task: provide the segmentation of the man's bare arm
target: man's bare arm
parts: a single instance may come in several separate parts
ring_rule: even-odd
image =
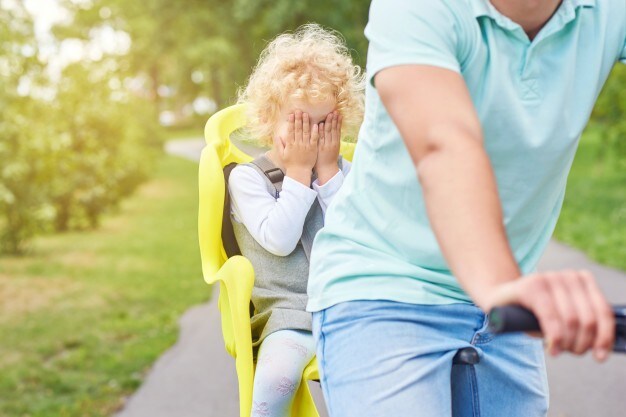
[[[503,223],[503,217],[494,175],[482,142],[482,131],[468,91],[462,77],[453,71],[427,66],[409,65],[394,67],[382,71],[375,76],[376,87],[386,108],[401,134],[416,167],[424,195],[430,221],[443,253],[452,271],[475,302],[482,307],[489,307],[485,296],[489,293],[488,288],[504,281],[518,279],[520,272],[509,247]]]
[[[473,300],[486,311],[497,305],[515,303],[531,309],[538,317],[551,352],[569,351],[580,354],[593,347],[598,360],[606,358],[613,342],[614,317],[608,304],[596,285],[595,279],[587,271],[565,271],[535,274],[519,281],[520,273],[507,239],[494,173],[483,145],[480,124],[463,78],[455,72],[437,67],[418,65],[404,65],[384,69],[375,75],[375,84],[383,103],[402,136],[413,161],[422,187],[429,219],[443,254],[457,279]]]

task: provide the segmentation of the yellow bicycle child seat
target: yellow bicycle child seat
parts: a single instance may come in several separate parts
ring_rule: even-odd
[[[226,108],[213,115],[207,122],[204,133],[207,146],[202,151],[199,168],[199,199],[198,232],[204,280],[209,284],[219,283],[219,297],[218,304],[221,316],[222,332],[227,352],[235,358],[239,392],[241,417],[249,417],[251,412],[254,368],[250,322],[250,300],[254,279],[254,270],[249,260],[242,256],[226,257],[221,234],[224,207],[225,187],[223,168],[231,162],[244,163],[254,159],[235,146],[230,139],[231,134],[245,125],[245,107],[241,104]],[[317,363],[315,357],[304,370],[300,387],[295,397],[292,412],[292,417],[319,417],[318,413],[306,381],[319,379]],[[342,142],[341,148],[343,157],[351,161],[355,144]]]

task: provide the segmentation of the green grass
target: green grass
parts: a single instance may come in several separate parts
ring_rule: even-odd
[[[32,252],[26,256],[0,259],[0,417],[108,416],[121,406],[123,398],[138,387],[147,369],[177,338],[179,317],[190,306],[208,299],[209,289],[202,280],[197,242],[197,164],[173,157],[162,156],[155,177],[123,204],[119,213],[106,219],[98,231],[50,236],[35,240]]]
[[[598,262],[618,268],[626,270],[626,169],[616,161],[614,156],[606,152],[601,142],[602,134],[602,127],[598,125],[591,125],[583,136],[569,179],[564,205],[555,234],[556,239],[581,249]]]

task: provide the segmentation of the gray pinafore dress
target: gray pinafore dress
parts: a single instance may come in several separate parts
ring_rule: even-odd
[[[242,254],[251,261],[256,275],[251,299],[254,307],[254,313],[251,318],[252,339],[255,352],[265,337],[278,330],[288,329],[312,331],[311,313],[306,312],[307,296],[307,286],[311,248],[315,235],[323,225],[323,212],[316,198],[306,217],[300,241],[292,253],[285,257],[274,255],[267,251],[254,239],[245,226],[231,218],[236,239]],[[277,200],[282,189],[282,172],[263,154],[247,165],[256,170],[266,181],[268,192]],[[341,157],[339,163],[340,169],[342,164]],[[272,175],[278,172],[278,178]]]

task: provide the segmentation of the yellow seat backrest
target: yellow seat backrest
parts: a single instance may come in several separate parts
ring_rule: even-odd
[[[249,305],[254,279],[253,267],[244,256],[227,257],[222,244],[221,234],[225,187],[223,167],[232,162],[243,163],[254,159],[240,150],[230,140],[231,134],[245,125],[245,105],[235,105],[224,109],[213,115],[207,122],[205,129],[206,146],[202,152],[199,169],[199,200],[198,229],[203,275],[208,284],[220,283],[219,307],[221,316],[222,332],[226,349],[235,359],[238,377],[241,417],[249,417],[251,412],[254,369],[250,324]],[[295,398],[292,413],[292,417],[319,417],[305,380],[319,379],[317,364],[315,358],[304,371],[303,380]],[[342,142],[341,149],[343,157],[351,161],[355,144]]]

